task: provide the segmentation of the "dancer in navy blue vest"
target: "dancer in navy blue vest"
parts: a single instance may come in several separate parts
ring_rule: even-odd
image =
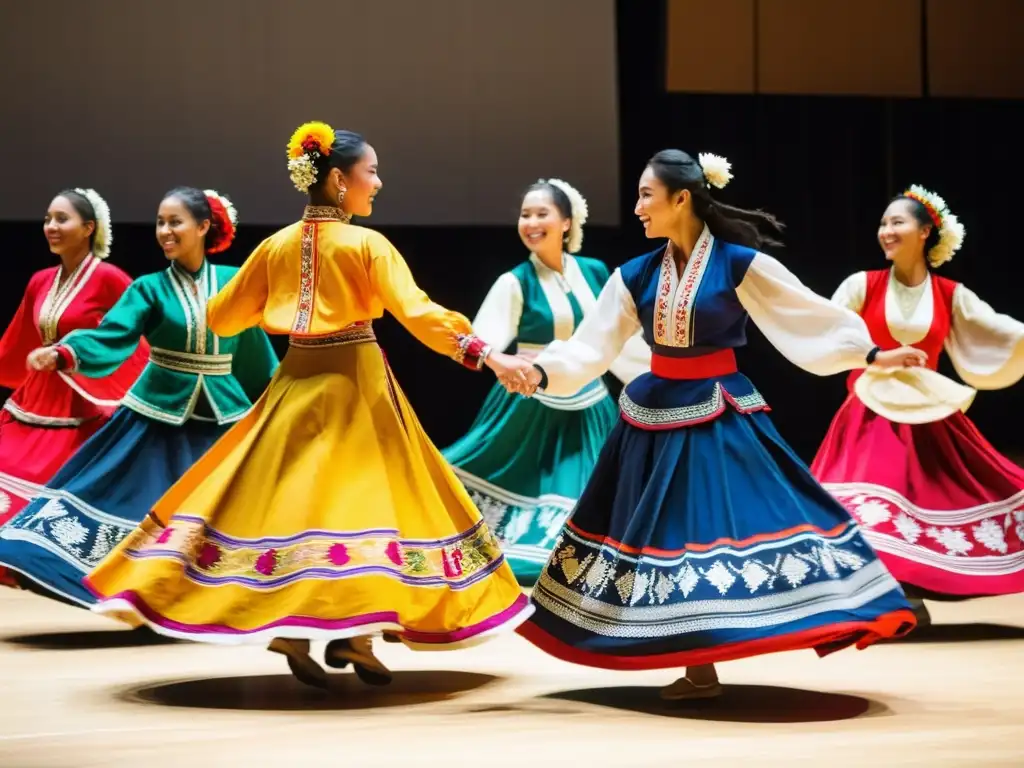
[[[736,365],[734,348],[744,345],[748,317],[793,364],[820,376],[867,366],[913,366],[925,363],[922,352],[905,347],[881,353],[858,315],[815,294],[761,248],[774,243],[761,229],[782,230],[772,216],[728,206],[711,197],[710,186],[723,187],[732,176],[725,158],[667,150],[654,155],[640,180],[636,212],[649,238],[668,238],[667,244],[616,269],[590,313],[569,341],[555,341],[533,361],[503,379],[512,391],[568,395],[603,372],[638,328],[653,348],[652,371],[631,381],[620,397],[621,418],[606,443],[591,480],[564,529],[532,594],[537,613],[518,631],[540,648],[562,659],[591,666],[622,670],[687,667],[686,675],[662,691],[664,699],[710,698],[722,693],[714,663],[772,652],[814,647],[820,656],[851,645],[859,647],[910,631],[915,621],[903,592],[861,536],[853,519],[818,483],[772,425],[764,398]]]

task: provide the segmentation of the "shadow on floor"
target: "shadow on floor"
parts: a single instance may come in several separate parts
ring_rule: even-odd
[[[865,716],[887,715],[892,711],[882,703],[851,695],[819,692],[792,688],[754,685],[724,685],[723,695],[715,699],[677,702],[665,702],[659,699],[659,687],[615,687],[577,690],[548,694],[545,698],[582,703],[615,709],[674,718],[727,722],[760,723],[802,723],[840,721]]]
[[[978,642],[1006,640],[1024,640],[1024,627],[986,623],[975,624],[935,624],[917,627],[904,637],[884,640],[885,644]]]
[[[118,698],[131,702],[186,708],[259,711],[306,711],[372,709],[442,702],[492,683],[499,678],[488,675],[445,670],[441,671],[395,671],[392,684],[382,687],[364,685],[353,673],[343,672],[331,674],[332,689],[327,691],[306,686],[289,675],[267,675],[211,678],[171,682],[127,689]]]
[[[156,634],[146,627],[134,630],[104,630],[37,633],[4,637],[0,639],[4,643],[39,650],[73,650],[122,648],[172,644],[182,642]]]

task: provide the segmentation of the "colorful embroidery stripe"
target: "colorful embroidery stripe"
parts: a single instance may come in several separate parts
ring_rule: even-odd
[[[342,533],[323,531],[307,531],[293,536],[247,540],[229,536],[206,527],[202,519],[190,516],[175,516],[167,528],[151,532],[139,530],[125,549],[125,556],[135,559],[171,559],[183,564],[190,579],[209,586],[231,583],[261,589],[278,588],[306,578],[348,578],[373,574],[385,575],[408,584],[466,589],[497,569],[505,561],[499,543],[481,520],[465,533],[439,540],[399,540],[395,531],[383,530]]]
[[[787,539],[807,534],[829,539],[836,539],[855,528],[856,523],[852,521],[843,523],[829,530],[825,530],[810,524],[806,524],[776,532],[755,535],[744,539],[721,538],[707,544],[688,544],[685,548],[676,550],[665,550],[648,547],[638,548],[630,546],[609,537],[589,533],[577,527],[571,519],[565,524],[567,528],[580,539],[594,545],[613,548],[620,553],[638,555],[650,555],[663,558],[672,558],[691,553],[709,553],[715,549],[726,548],[746,549],[762,543],[775,542],[783,542]]]
[[[398,539],[398,529],[383,528],[352,531],[340,531],[324,529],[310,529],[287,537],[271,537],[249,538],[232,536],[207,527],[204,519],[194,515],[181,514],[174,515],[165,530],[173,528],[177,521],[186,525],[197,525],[205,528],[204,536],[230,547],[266,548],[272,546],[283,546],[321,538],[338,539],[357,539],[380,537]],[[402,547],[422,547],[426,548],[451,545],[475,535],[484,524],[484,520],[480,520],[464,532],[441,539],[401,539]]]

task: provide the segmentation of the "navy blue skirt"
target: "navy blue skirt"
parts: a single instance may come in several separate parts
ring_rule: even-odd
[[[915,624],[905,595],[865,541],[851,516],[822,488],[778,433],[766,412],[725,407],[714,418],[679,428],[651,430],[620,420],[605,445],[591,479],[562,533],[532,594],[537,612],[518,631],[540,648],[564,660],[609,669],[650,669],[705,664],[779,651],[813,647],[821,655],[855,644],[861,648],[879,639],[908,632]]]
[[[0,530],[0,564],[18,573],[23,584],[43,593],[87,607],[96,601],[81,580],[144,519],[155,502],[209,449],[230,425],[191,420],[180,426],[157,422],[122,406],[113,417],[70,458],[38,495]]]

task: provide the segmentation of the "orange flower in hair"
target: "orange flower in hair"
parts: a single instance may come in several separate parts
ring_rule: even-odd
[[[327,123],[313,121],[303,124],[293,134],[288,144],[288,158],[293,159],[316,152],[324,156],[329,155],[335,138],[334,130]]]

